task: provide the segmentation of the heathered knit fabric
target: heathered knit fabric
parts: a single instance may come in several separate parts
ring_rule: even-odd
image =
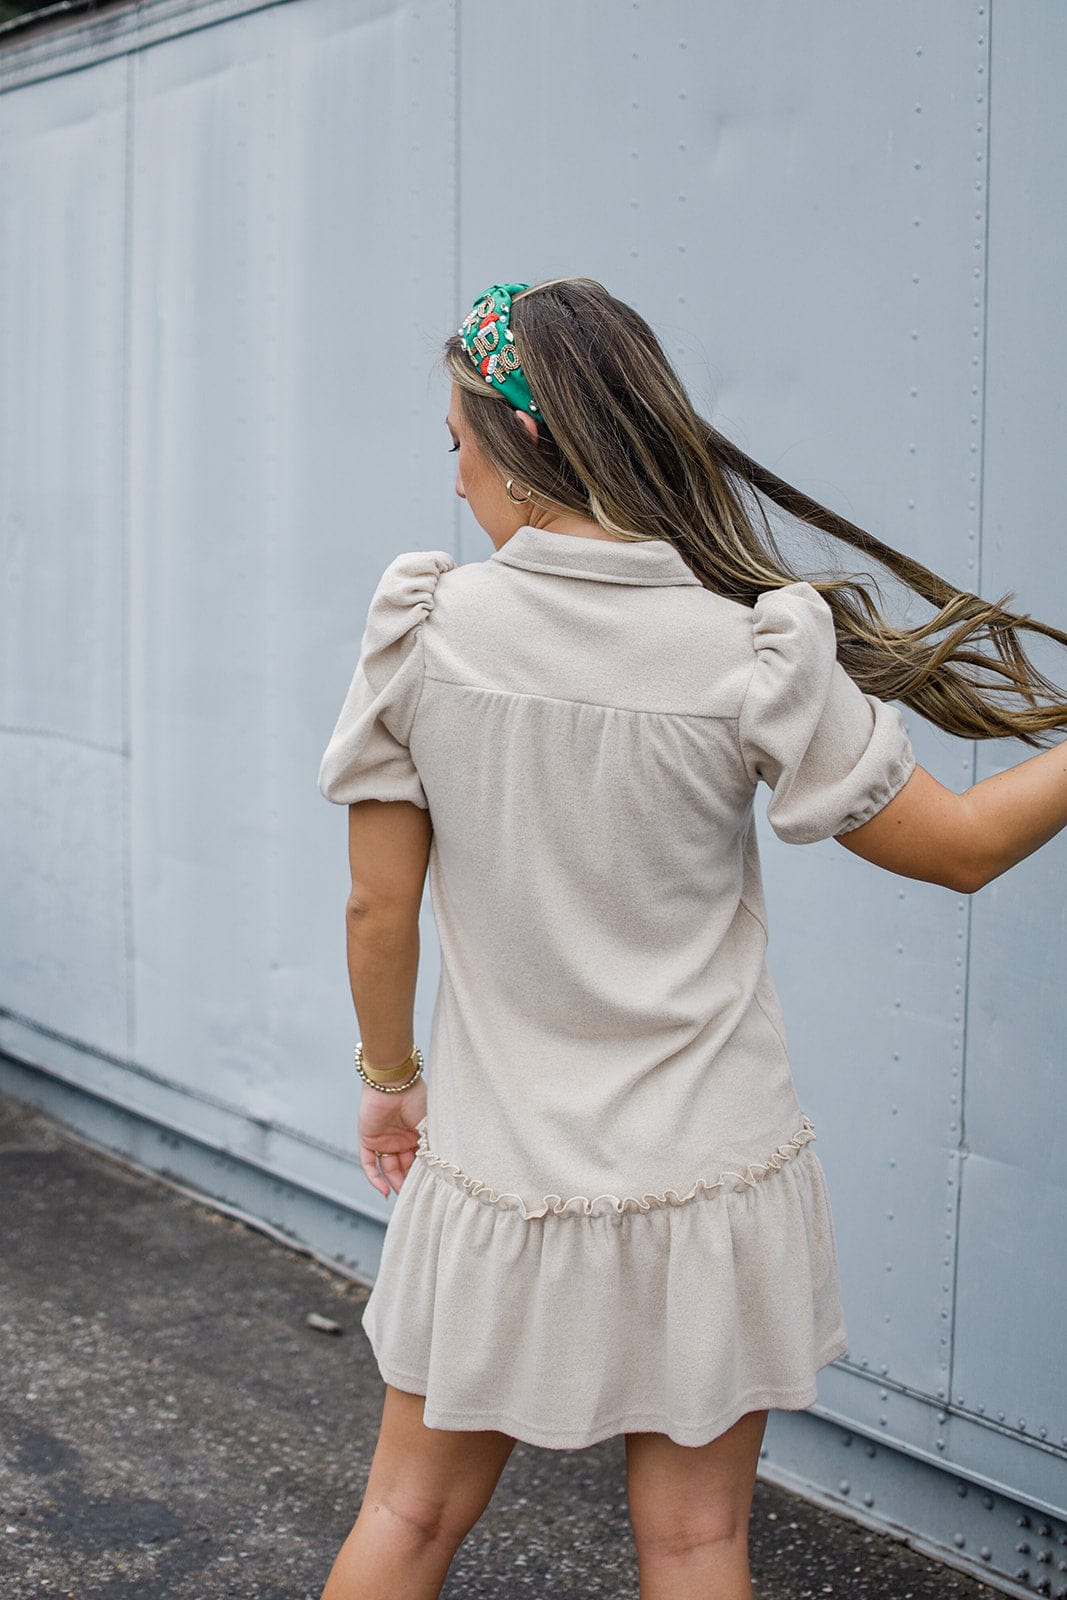
[[[773,790],[767,817],[781,839],[800,844],[841,834],[867,821],[903,787],[916,762],[900,711],[860,691],[839,663],[830,608],[806,581],[763,594],[753,610],[709,592],[666,540],[624,544],[523,527],[486,560],[457,566],[445,551],[409,551],[386,567],[370,606],[359,663],[320,769],[320,790],[331,801],[406,800],[431,811],[430,891],[442,958],[426,1061],[429,1101],[420,1152],[396,1199],[364,1323],[386,1382],[426,1396],[425,1423],[448,1429],[499,1429],[536,1445],[574,1449],[620,1432],[657,1430],[688,1446],[708,1442],[747,1410],[809,1406],[818,1368],[845,1351],[832,1223],[812,1128],[794,1093],[781,1008],[765,963],[767,931],[752,802],[760,780]]]

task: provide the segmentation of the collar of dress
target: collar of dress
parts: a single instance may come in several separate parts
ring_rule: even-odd
[[[700,579],[691,571],[678,551],[668,541],[660,539],[637,542],[603,539],[554,532],[524,524],[488,558],[515,567],[569,577],[585,578],[603,582],[650,585],[700,584]]]

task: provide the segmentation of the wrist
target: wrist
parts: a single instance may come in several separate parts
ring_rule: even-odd
[[[385,1082],[397,1081],[409,1076],[416,1068],[416,1048],[414,1044],[403,1059],[394,1065],[388,1066],[368,1061],[360,1041],[359,1047],[362,1066],[369,1076]]]
[[[422,1076],[424,1064],[421,1051],[415,1045],[401,1064],[388,1068],[371,1067],[364,1058],[362,1040],[356,1045],[354,1054],[357,1070],[363,1081],[379,1091],[393,1093],[402,1092],[416,1083]]]

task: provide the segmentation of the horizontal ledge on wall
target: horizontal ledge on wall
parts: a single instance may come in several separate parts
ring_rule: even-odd
[[[921,1403],[931,1410],[944,1414],[945,1419],[958,1418],[985,1430],[1022,1443],[1027,1447],[1067,1462],[1067,1440],[1061,1445],[1032,1430],[1028,1432],[961,1404],[943,1399],[926,1390],[916,1389],[899,1382],[884,1374],[857,1366],[846,1358],[841,1358],[833,1363],[835,1371],[852,1379],[878,1387],[904,1399]]]
[[[87,67],[247,14],[270,8],[289,0],[136,0],[130,5],[85,16],[80,15],[65,25],[53,25],[45,31],[31,34],[22,44],[15,43],[17,32],[6,44],[0,35],[0,93]]]
[[[1008,1492],[992,1492],[942,1463],[926,1463],[883,1442],[872,1442],[859,1433],[814,1413],[772,1412],[758,1475],[808,1500],[972,1576],[994,1589],[1017,1597],[1056,1593],[1056,1587],[1045,1587],[1062,1557],[1067,1537],[1067,1523]]]
[[[820,1377],[816,1414],[829,1426],[855,1437],[857,1452],[870,1446],[889,1449],[935,1471],[958,1474],[981,1491],[1014,1498],[1050,1517],[1067,1519],[1067,1455],[1061,1447],[1017,1431],[1002,1429],[956,1405],[949,1409],[944,1402],[862,1374],[844,1362],[831,1365]]]
[[[43,1070],[58,1078],[204,1142],[214,1143],[234,1155],[283,1177],[288,1174],[264,1153],[263,1140],[272,1138],[290,1146],[296,1172],[304,1173],[308,1157],[333,1163],[332,1181],[342,1187],[331,1190],[328,1181],[312,1185],[341,1204],[350,1204],[347,1185],[356,1157],[356,1149],[328,1142],[275,1117],[253,1116],[231,1100],[162,1073],[0,1005],[0,1057],[7,1055],[18,1063]],[[215,1115],[217,1127],[229,1129],[230,1142],[206,1139],[201,1129],[184,1124],[182,1106]],[[137,1103],[137,1094],[157,1096],[155,1103]],[[170,1103],[164,1107],[159,1098],[166,1096]],[[353,1209],[366,1210],[353,1200]],[[381,1220],[377,1209],[369,1215]]]
[[[314,1196],[317,1201],[370,1223],[377,1239],[390,1214],[388,1203],[373,1191],[359,1165],[355,1137],[355,1112],[352,1119],[353,1148],[337,1149],[304,1133],[248,1116],[214,1096],[202,1094],[120,1061],[0,1011],[0,1090],[7,1074],[16,1073],[23,1084],[40,1079],[34,1091],[90,1115],[90,1108],[104,1106],[117,1116],[127,1115],[138,1124],[161,1130],[160,1138],[172,1138],[180,1146],[211,1151],[218,1162],[249,1173],[258,1172],[269,1183]],[[153,1160],[153,1170],[164,1170]]]
[[[270,1172],[229,1152],[47,1072],[0,1053],[0,1091],[48,1114],[82,1141],[179,1190],[187,1196],[239,1220],[349,1278],[369,1287],[377,1274],[385,1224],[289,1178]]]

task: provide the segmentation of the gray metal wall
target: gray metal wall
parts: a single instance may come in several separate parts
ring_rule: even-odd
[[[1067,602],[1059,491],[1067,353],[1061,305],[1067,141],[1060,103],[1067,65],[1067,9],[1054,0],[718,3],[302,0],[244,11],[239,0],[150,0],[0,52],[0,657],[1,1041],[9,1084],[118,1146],[277,1220],[365,1273],[373,1272],[384,1209],[351,1163],[353,1026],[343,963],[344,816],[317,796],[317,764],[353,664],[371,590],[393,554],[418,545],[483,560],[489,541],[453,496],[437,349],[484,281],[586,273],[634,303],[657,328],[703,408],[755,457],[961,585],[1063,625]],[[763,833],[774,974],[784,999],[798,1081],[834,1194],[851,1349],[825,1376],[815,1414],[775,1419],[766,1470],[931,1541],[1028,1592],[1066,1593],[1067,1413],[1062,1357],[1065,1162],[1063,838],[972,899],[878,872],[831,843],[792,849]],[[919,760],[955,790],[1026,756],[1022,745],[956,742],[907,715]],[[426,1038],[439,968],[428,898],[416,1021]]]

